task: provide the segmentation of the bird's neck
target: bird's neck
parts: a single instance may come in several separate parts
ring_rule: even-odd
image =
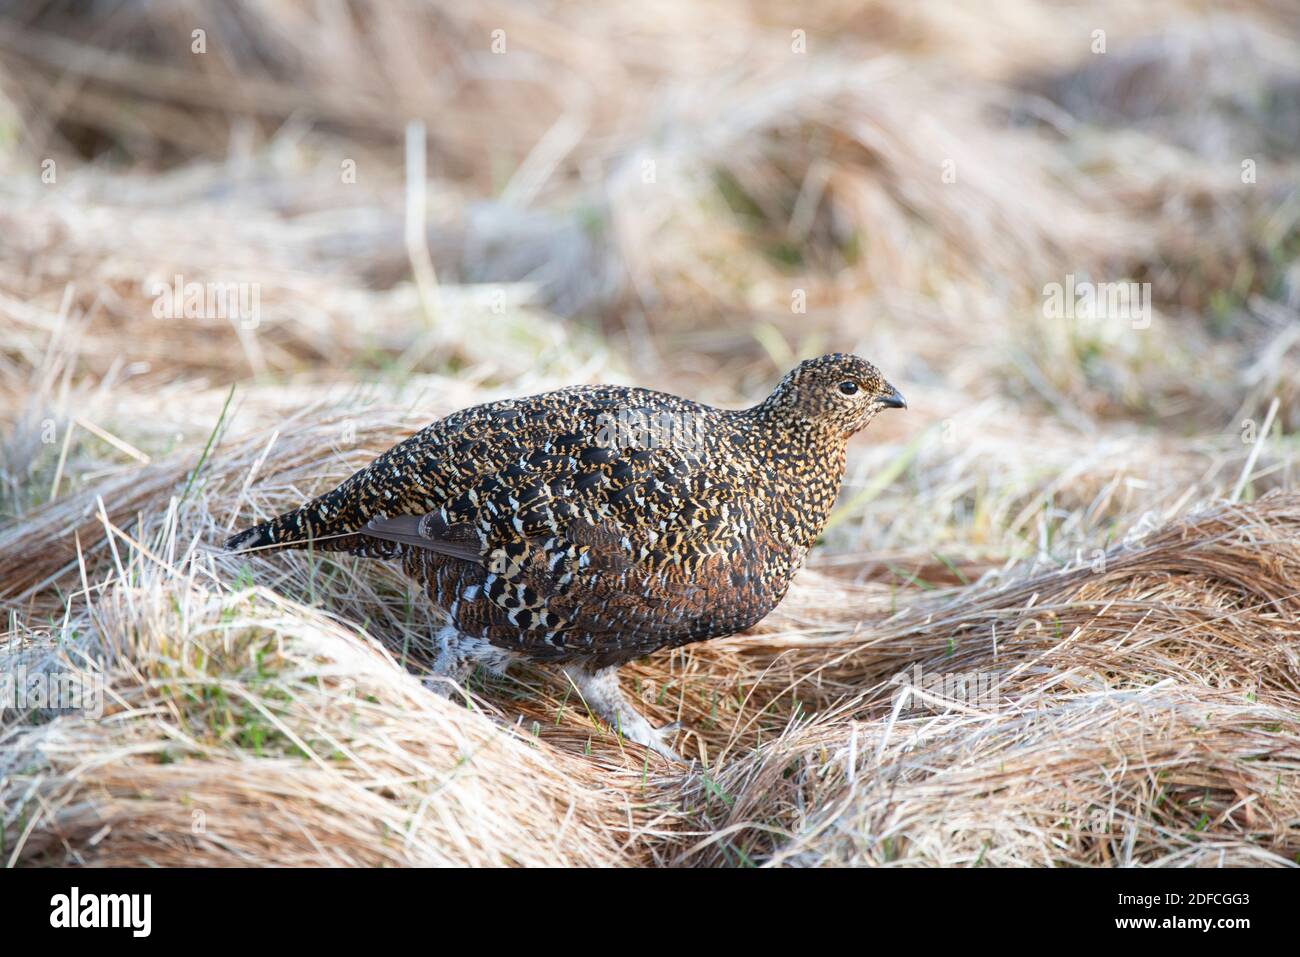
[[[845,471],[847,437],[836,429],[792,415],[786,410],[765,403],[737,414],[741,425],[739,431],[747,453],[758,468],[773,508],[765,515],[773,533],[788,545],[806,551],[821,533],[838,495]]]

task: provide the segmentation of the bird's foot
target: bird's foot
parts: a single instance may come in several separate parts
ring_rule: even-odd
[[[620,736],[649,749],[674,762],[686,764],[670,745],[671,737],[681,727],[678,721],[660,728],[653,727],[645,717],[631,706],[623,695],[619,686],[616,666],[592,671],[578,666],[566,666],[563,671],[573,683],[589,710],[604,721]]]
[[[424,676],[421,683],[425,689],[440,697],[450,700],[453,696],[462,694],[466,674],[446,674],[435,672]]]
[[[645,717],[633,711],[628,707],[626,713],[622,712],[616,715],[614,720],[604,718],[614,730],[628,740],[641,745],[676,763],[686,763],[670,744],[673,736],[680,727],[680,722],[676,722],[657,728],[653,727]]]

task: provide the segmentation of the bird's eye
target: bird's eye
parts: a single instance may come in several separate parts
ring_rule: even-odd
[[[859,387],[857,383],[851,380],[847,380],[840,383],[838,387],[840,392],[846,395],[854,395],[859,391]]]

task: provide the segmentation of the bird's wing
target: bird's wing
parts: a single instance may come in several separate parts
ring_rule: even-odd
[[[391,540],[358,534],[371,519],[424,514],[456,501],[499,476],[513,482],[523,472],[546,468],[548,460],[563,460],[569,451],[587,449],[601,440],[601,418],[631,404],[650,401],[645,391],[612,387],[577,387],[534,396],[479,405],[447,416],[396,445],[331,490],[294,509],[238,533],[227,540],[226,547],[233,550],[317,547],[322,550],[357,552],[391,558],[392,548],[375,550],[378,543]]]
[[[423,516],[403,515],[390,518],[380,517],[371,518],[359,531],[367,537],[426,549],[435,553],[483,565],[482,549],[473,526],[465,523],[450,525],[440,513],[427,513]]]

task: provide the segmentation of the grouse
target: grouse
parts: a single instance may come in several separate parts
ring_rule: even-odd
[[[672,757],[664,735],[628,704],[619,691],[617,669],[629,660],[663,649],[743,631],[776,607],[828,518],[845,472],[846,441],[885,408],[906,408],[905,401],[872,364],[852,354],[832,354],[800,363],[758,406],[726,411],[657,391],[614,386],[578,386],[475,406],[447,416],[393,447],[328,493],[228,539],[229,550],[313,548],[399,562],[447,618],[436,639],[435,672],[456,676],[477,662],[498,673],[520,658],[563,667],[590,709],[629,739]]]

